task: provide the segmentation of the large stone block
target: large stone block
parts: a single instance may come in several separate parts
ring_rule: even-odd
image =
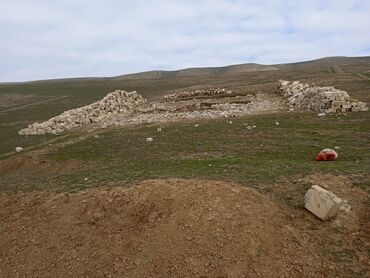
[[[340,203],[343,201],[332,193],[317,185],[313,185],[307,192],[305,196],[305,208],[322,220],[327,220],[335,216],[339,209]]]

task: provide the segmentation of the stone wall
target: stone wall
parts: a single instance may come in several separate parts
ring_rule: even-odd
[[[286,100],[286,104],[291,107],[311,109],[318,112],[333,113],[367,111],[368,109],[365,102],[361,102],[351,98],[347,92],[339,90],[333,87],[320,87],[296,81],[291,82],[283,80],[278,80],[278,91]]]
[[[50,133],[53,134],[57,134],[70,129],[87,125],[93,123],[98,123],[103,121],[108,117],[119,114],[128,114],[132,112],[136,106],[146,103],[145,99],[135,91],[129,92],[117,90],[108,94],[102,99],[94,103],[78,108],[66,111],[61,114],[41,123],[36,122],[19,131],[19,135],[34,135]]]
[[[218,88],[214,89],[201,89],[190,91],[184,91],[172,94],[166,95],[164,97],[165,100],[176,100],[189,99],[202,98],[209,97],[222,96],[226,96],[230,95],[234,92],[233,91],[222,88]]]

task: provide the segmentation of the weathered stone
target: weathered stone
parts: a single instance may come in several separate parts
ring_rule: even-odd
[[[127,114],[131,112],[139,105],[146,103],[146,100],[135,91],[131,92],[128,92],[117,90],[108,94],[101,100],[86,106],[66,111],[59,115],[52,118],[45,122],[41,123],[36,122],[30,125],[26,128],[19,131],[19,135],[33,135],[50,133],[53,134],[57,134],[70,129],[87,125],[101,122],[112,115]]]
[[[165,100],[170,100],[189,99],[193,99],[206,97],[219,96],[225,96],[230,95],[234,92],[230,90],[226,90],[225,88],[217,88],[215,89],[199,89],[192,91],[184,91],[177,93],[166,95],[164,97]]]
[[[23,149],[22,147],[17,147],[15,148],[16,152],[20,152],[24,150]]]
[[[304,199],[305,203],[305,208],[322,220],[327,220],[335,216],[339,209],[342,200],[333,193],[317,185],[313,185],[307,192]]]
[[[319,112],[334,113],[347,112],[368,111],[368,108],[365,103],[350,98],[347,92],[336,89],[333,87],[320,87],[298,82],[300,81],[288,82],[290,81],[279,80],[278,90],[281,95],[286,98],[286,102],[290,107],[294,107],[310,109]]]

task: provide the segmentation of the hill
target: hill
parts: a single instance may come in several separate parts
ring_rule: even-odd
[[[180,70],[172,71],[151,71],[118,76],[111,79],[115,80],[136,79],[170,78],[197,76],[209,77],[216,75],[228,75],[240,73],[252,72],[261,71],[278,70],[278,68],[271,66],[252,63],[246,63],[248,64],[243,64],[227,66],[223,67],[215,67],[193,68],[189,68]]]

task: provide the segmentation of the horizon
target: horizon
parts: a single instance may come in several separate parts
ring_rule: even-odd
[[[204,66],[184,68],[175,69],[171,70],[159,69],[153,69],[145,71],[137,72],[130,72],[122,74],[115,75],[109,76],[93,76],[95,75],[87,76],[72,76],[60,77],[45,79],[26,80],[22,81],[10,81],[0,82],[0,86],[2,84],[13,84],[22,83],[35,82],[52,81],[65,80],[76,79],[108,78],[113,78],[123,76],[133,75],[152,72],[173,72],[186,70],[197,69],[202,69],[221,68],[237,66],[242,65],[254,64],[264,66],[272,66],[292,64],[299,63],[304,63],[317,61],[326,59],[339,58],[346,58],[350,59],[363,58],[370,58],[370,56],[327,56],[309,60],[295,61],[287,63],[269,64],[264,64],[256,62],[248,62],[237,64],[223,65],[212,67]]]
[[[370,55],[370,39],[367,28],[370,24],[370,2],[364,0],[344,1],[311,1],[305,0],[295,4],[285,0],[269,0],[262,2],[251,0],[246,1],[238,0],[175,1],[165,0],[150,2],[139,0],[134,2],[113,0],[103,1],[74,1],[52,2],[44,0],[36,1],[16,1],[5,0],[0,3],[0,33],[3,41],[0,47],[0,83],[18,82],[96,76],[115,76],[157,70],[170,71],[180,69],[206,67],[218,67],[248,63],[255,63],[269,65],[313,60],[332,56],[361,57]]]

